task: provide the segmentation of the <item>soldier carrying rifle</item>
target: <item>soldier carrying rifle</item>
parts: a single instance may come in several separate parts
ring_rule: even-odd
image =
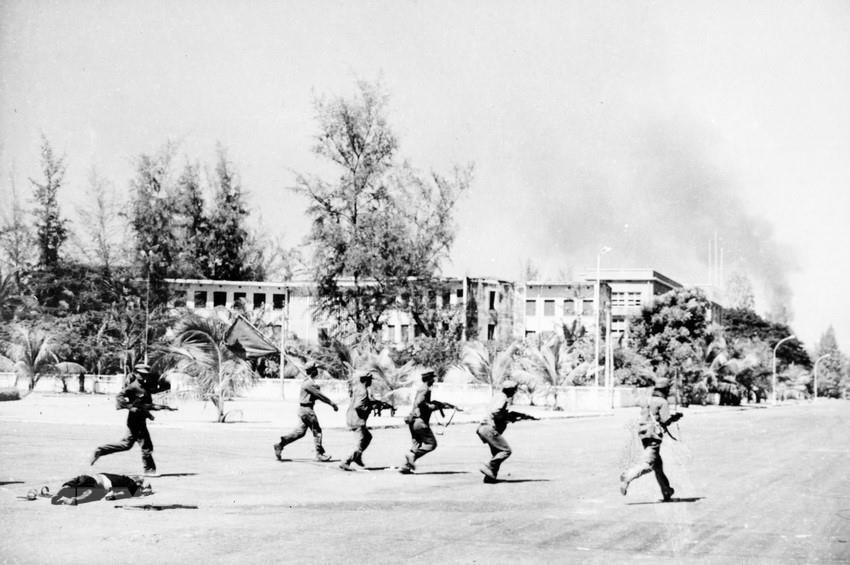
[[[502,435],[506,428],[508,423],[524,420],[538,420],[538,418],[522,413],[509,410],[518,386],[516,382],[508,379],[501,384],[501,391],[495,395],[489,407],[487,415],[478,427],[476,432],[481,441],[489,445],[492,457],[490,461],[480,468],[485,483],[497,483],[497,477],[501,464],[512,454],[510,446]]]
[[[654,471],[656,479],[660,487],[664,501],[671,500],[674,490],[664,472],[660,451],[663,436],[665,433],[675,440],[667,428],[671,423],[678,421],[682,417],[681,413],[670,414],[670,409],[667,399],[670,387],[670,381],[666,378],[662,377],[657,379],[651,397],[640,402],[641,414],[638,426],[638,434],[643,446],[643,452],[641,460],[635,465],[623,472],[620,476],[620,491],[622,495],[626,495],[630,482],[647,473]]]
[[[318,367],[313,363],[309,363],[304,370],[306,377],[302,384],[299,401],[300,405],[298,414],[300,421],[297,427],[290,433],[280,437],[280,442],[273,445],[275,457],[280,461],[282,452],[285,446],[305,436],[308,429],[313,432],[316,461],[325,462],[332,460],[330,455],[326,454],[322,443],[323,433],[314,409],[316,399],[331,406],[336,413],[338,406],[320,391],[320,387],[314,380],[318,373]]]
[[[350,404],[346,415],[348,427],[358,434],[357,444],[354,451],[338,466],[343,470],[351,471],[350,463],[354,463],[362,467],[365,466],[362,460],[362,455],[372,441],[372,435],[367,426],[367,420],[373,409],[379,417],[382,410],[389,409],[394,416],[395,406],[372,397],[369,388],[372,382],[372,374],[368,372],[359,374],[358,383],[353,390]]]
[[[434,383],[435,373],[429,370],[421,375],[423,385],[418,388],[415,395],[411,412],[405,419],[410,431],[412,442],[411,450],[405,455],[405,463],[399,471],[403,474],[411,474],[415,469],[415,461],[437,448],[437,442],[429,424],[431,413],[437,409],[444,417],[443,410],[450,409],[461,411],[458,407],[449,403],[431,400],[431,390]]]
[[[134,366],[132,377],[126,386],[116,397],[116,409],[128,409],[128,414],[126,422],[127,432],[122,440],[117,443],[102,445],[95,450],[89,465],[93,465],[100,457],[113,453],[130,450],[134,443],[139,443],[142,451],[142,458],[145,476],[156,476],[156,466],[152,455],[153,445],[147,426],[146,420],[154,420],[154,415],[150,412],[158,410],[175,410],[167,406],[152,403],[152,393],[157,391],[157,377],[151,370],[150,366],[141,362]]]

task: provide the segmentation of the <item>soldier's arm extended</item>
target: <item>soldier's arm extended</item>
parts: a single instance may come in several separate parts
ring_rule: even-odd
[[[511,422],[515,422],[525,420],[536,421],[540,419],[538,418],[524,413],[512,411],[508,413],[508,417]]]
[[[304,390],[314,397],[314,398],[323,402],[329,405],[336,411],[338,410],[338,405],[325,395],[316,387],[308,384],[309,385],[304,385]]]

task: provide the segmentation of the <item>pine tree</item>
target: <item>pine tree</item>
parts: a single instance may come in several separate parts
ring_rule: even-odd
[[[46,137],[42,135],[41,154],[41,162],[43,178],[42,183],[30,177],[34,190],[34,197],[37,205],[34,211],[39,255],[38,263],[41,268],[54,269],[58,265],[60,248],[68,236],[66,226],[67,220],[62,218],[58,201],[58,192],[62,185],[66,169],[63,157],[57,157]]]

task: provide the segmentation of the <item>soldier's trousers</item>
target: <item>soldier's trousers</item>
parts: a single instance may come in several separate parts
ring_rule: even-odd
[[[354,452],[349,457],[347,461],[348,463],[357,460],[361,457],[363,452],[367,449],[372,440],[372,435],[367,426],[365,424],[352,429],[357,433],[357,443]]]
[[[660,453],[661,441],[653,438],[643,438],[641,440],[644,448],[639,461],[623,473],[623,477],[628,483],[639,477],[652,471],[654,471],[656,479],[664,497],[670,490],[670,483],[663,470],[663,462]]]
[[[156,471],[156,466],[152,454],[154,448],[145,420],[139,420],[128,419],[127,426],[127,432],[124,438],[118,443],[106,444],[99,447],[95,450],[95,455],[101,457],[113,453],[130,450],[136,442],[140,445],[142,452],[142,459],[145,472],[152,472]]]
[[[415,418],[412,422],[408,424],[411,435],[412,441],[411,451],[413,455],[414,461],[436,449],[437,443],[436,439],[429,425],[420,418]]]
[[[322,430],[313,408],[302,406],[299,410],[300,423],[288,434],[281,436],[281,448],[305,436],[308,429],[312,431],[316,453],[322,455],[325,451],[322,444]]]
[[[488,465],[494,476],[498,474],[499,469],[501,465],[512,453],[510,446],[501,434],[493,426],[486,424],[481,424],[476,431],[479,438],[490,447],[492,457]]]

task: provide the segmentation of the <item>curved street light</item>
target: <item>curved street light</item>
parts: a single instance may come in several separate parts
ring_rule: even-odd
[[[788,340],[797,339],[793,334],[782,339],[774,346],[773,351],[772,376],[772,404],[777,405],[776,382],[777,377],[776,364],[776,359],[777,351],[780,345]]]
[[[818,383],[818,366],[819,362],[826,358],[832,355],[828,353],[823,355],[822,355],[815,361],[814,368],[814,386],[813,393],[814,391],[813,401],[817,401]]]

